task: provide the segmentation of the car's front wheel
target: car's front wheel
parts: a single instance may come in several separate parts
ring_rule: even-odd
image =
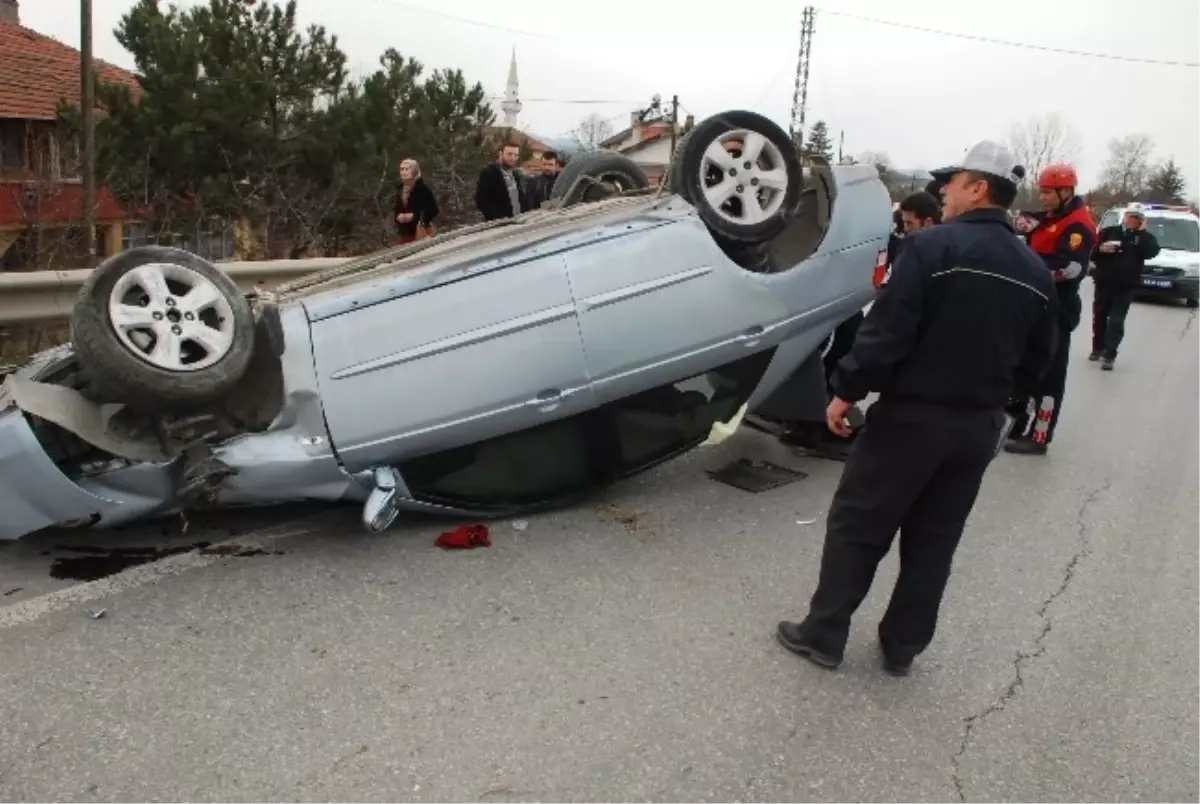
[[[81,289],[70,319],[73,346],[89,384],[111,399],[146,410],[180,410],[212,401],[229,392],[247,370],[254,349],[254,320],[249,304],[229,277],[199,256],[177,249],[147,245],[117,254],[93,271]]]
[[[558,202],[563,207],[600,200],[620,194],[646,189],[649,185],[649,180],[642,168],[630,158],[614,151],[600,150],[579,154],[571,159],[556,180],[550,194],[550,199]]]
[[[680,140],[670,168],[669,188],[693,205],[709,229],[720,239],[741,244],[761,244],[780,234],[796,214],[804,185],[803,168],[795,146],[785,132],[767,118],[749,111],[729,111],[702,121]]]

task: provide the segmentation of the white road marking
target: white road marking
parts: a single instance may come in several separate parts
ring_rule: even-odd
[[[175,555],[153,562],[132,567],[107,577],[82,583],[0,608],[0,630],[32,622],[48,614],[72,606],[77,606],[143,586],[192,570],[203,568],[230,558],[220,552],[222,548],[242,547],[248,549],[265,549],[279,540],[312,532],[317,528],[292,525],[268,528],[211,545],[204,554],[197,550]]]

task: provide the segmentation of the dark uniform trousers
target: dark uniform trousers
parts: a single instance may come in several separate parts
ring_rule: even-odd
[[[1109,287],[1097,283],[1094,290],[1093,311],[1093,328],[1092,351],[1101,354],[1114,360],[1125,333],[1125,322],[1135,294],[1135,290]]]
[[[853,447],[830,508],[819,582],[802,629],[810,645],[832,656],[842,657],[852,616],[867,595],[881,559],[886,555],[898,530],[900,535],[900,572],[886,613],[879,625],[879,637],[890,658],[907,662],[925,649],[933,638],[942,597],[950,574],[953,556],[1002,432],[1004,416],[1002,411],[954,409],[917,402],[882,400],[868,408],[866,425]]]

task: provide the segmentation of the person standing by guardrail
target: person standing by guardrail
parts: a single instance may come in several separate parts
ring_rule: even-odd
[[[497,162],[488,165],[481,170],[478,179],[475,194],[476,207],[486,221],[515,217],[528,209],[528,202],[516,171],[520,150],[518,145],[509,143],[501,148]]]
[[[1043,263],[1014,234],[1006,214],[1024,172],[1007,148],[987,140],[971,148],[959,164],[942,169],[945,223],[907,236],[891,275],[862,324],[849,354],[840,362],[832,380],[835,396],[826,413],[830,431],[846,435],[845,415],[852,405],[877,390],[880,399],[868,409],[866,423],[850,454],[829,511],[818,585],[803,622],[780,622],[776,636],[784,647],[822,666],[833,669],[841,664],[852,618],[871,587],[878,566],[900,531],[900,574],[877,634],[886,672],[906,676],[915,657],[931,643],[954,555],[986,472],[1006,434],[1005,409],[1014,392],[1028,392],[1048,365],[1056,343],[1057,297]]]
[[[1091,275],[1095,286],[1093,308],[1093,337],[1090,361],[1102,360],[1102,369],[1111,372],[1125,331],[1125,321],[1137,289],[1140,285],[1145,262],[1157,256],[1161,248],[1152,233],[1147,231],[1145,213],[1141,203],[1132,203],[1125,209],[1121,224],[1108,227],[1100,231],[1093,259],[1095,267]]]
[[[419,164],[413,159],[403,159],[399,165],[400,185],[397,190],[394,213],[396,226],[396,245],[402,245],[436,234],[435,221],[439,214],[439,208],[433,192],[423,180]]]

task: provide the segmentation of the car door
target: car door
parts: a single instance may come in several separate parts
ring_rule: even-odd
[[[566,252],[567,269],[579,315],[579,323],[588,368],[597,403],[618,399],[704,372],[774,345],[774,330],[788,315],[766,278],[741,269],[724,255],[698,220],[685,220]]]
[[[588,407],[588,380],[573,300],[561,256],[548,256],[435,286],[312,321],[314,355],[324,409],[333,445],[349,471],[397,463],[400,459],[483,440],[573,414]],[[354,298],[342,306],[356,307]]]

